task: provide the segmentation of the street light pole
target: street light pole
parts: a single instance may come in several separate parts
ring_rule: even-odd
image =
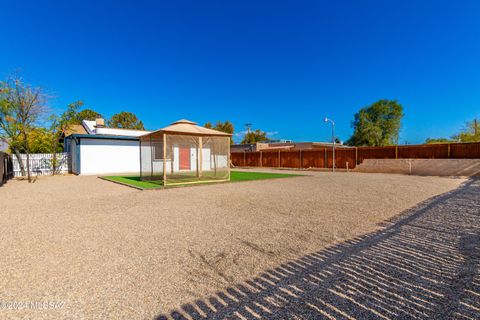
[[[324,118],[324,122],[330,122],[332,125],[332,155],[333,161],[332,168],[332,172],[335,172],[335,135],[335,122],[332,120],[326,117]]]

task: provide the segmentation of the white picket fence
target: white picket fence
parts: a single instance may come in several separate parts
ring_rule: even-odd
[[[31,174],[35,176],[40,175],[51,175],[53,170],[52,166],[53,154],[30,154],[29,156],[30,170]],[[68,153],[57,153],[57,163],[56,174],[67,173],[69,172],[69,160]],[[21,171],[19,163],[17,157],[14,155],[12,155],[14,172],[15,177],[22,176]],[[26,172],[27,168],[27,158],[26,154],[20,154]]]

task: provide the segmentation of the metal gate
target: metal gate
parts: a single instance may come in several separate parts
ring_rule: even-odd
[[[14,174],[13,171],[13,163],[12,159],[10,155],[3,152],[0,152],[0,186],[4,184],[8,179],[12,178]]]

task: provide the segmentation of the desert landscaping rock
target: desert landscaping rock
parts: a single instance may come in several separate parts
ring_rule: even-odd
[[[414,276],[406,271],[399,280],[373,266],[388,261],[400,267],[403,257],[419,254],[414,247],[402,248],[401,243],[414,239],[417,246],[433,241],[427,236],[438,237],[438,242],[431,242],[431,261],[409,261],[423,272],[426,263],[439,268],[433,276],[422,274],[424,281],[451,281],[447,274],[459,271],[451,259],[464,259],[447,238],[449,233],[396,232],[392,237],[381,236],[388,229],[383,222],[431,198],[458,188],[466,180],[448,178],[403,176],[399,175],[310,172],[303,177],[148,191],[139,191],[90,176],[40,177],[36,183],[30,185],[23,181],[10,181],[0,189],[0,250],[2,254],[0,261],[0,301],[62,301],[62,308],[42,310],[0,310],[0,318],[71,319],[148,319],[181,315],[187,317],[231,317],[236,310],[230,309],[214,314],[225,307],[225,299],[234,299],[242,308],[242,299],[232,296],[220,301],[216,295],[238,285],[251,283],[261,295],[268,295],[268,284],[252,281],[269,270],[277,270],[276,282],[295,285],[306,265],[318,266],[319,261],[331,258],[334,263],[318,269],[317,282],[323,279],[339,286],[335,292],[349,296],[344,292],[359,292],[380,286],[378,282],[366,279],[365,271],[396,286]],[[342,312],[348,314],[355,304],[335,301],[335,294],[328,290],[320,304],[332,306],[330,315],[341,317]],[[307,309],[289,302],[278,318],[305,317],[322,314],[312,306]],[[344,261],[335,252],[345,249],[343,241],[371,233],[371,245],[359,245],[357,240],[347,248],[357,254]],[[445,225],[445,232],[455,233],[465,251],[472,250],[470,242],[477,235]],[[417,228],[437,226],[435,212],[428,212]],[[348,270],[353,275],[345,282],[337,283],[343,272],[332,278],[327,277],[336,270]],[[386,307],[387,301],[381,302],[394,319],[394,313],[406,316],[402,311],[392,311]],[[320,307],[319,302],[306,299],[301,304]],[[265,317],[274,317],[258,306],[252,312],[263,313]],[[458,227],[467,227],[464,217],[458,216]],[[376,296],[365,300],[366,306],[381,298]],[[461,271],[470,275],[475,265],[472,261],[472,266]],[[361,265],[371,260],[370,269],[362,270]],[[471,213],[478,209],[478,197],[475,208],[463,207]],[[198,308],[203,302],[212,315]],[[382,249],[396,246],[395,253]],[[400,292],[397,297],[389,296],[391,300],[402,299]],[[431,287],[434,298],[437,284]],[[434,278],[439,272],[446,278]],[[259,296],[246,295],[255,301]],[[443,256],[436,256],[434,252],[442,252]],[[472,276],[478,282],[478,272]],[[351,283],[356,276],[358,283]]]

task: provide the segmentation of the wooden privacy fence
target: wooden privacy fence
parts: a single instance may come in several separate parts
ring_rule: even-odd
[[[335,147],[335,164],[336,168],[347,169],[345,168],[353,169],[365,159],[480,159],[480,143],[452,143],[448,144],[410,145],[399,146],[377,147]],[[316,148],[318,149],[300,150],[268,150],[252,152],[235,152],[231,154],[232,164],[236,166],[257,167],[272,167],[295,168],[303,169],[310,168],[332,168],[333,164],[333,157],[332,148]]]
[[[236,166],[259,167],[272,167],[295,168],[331,168],[333,164],[332,149],[326,149],[304,150],[292,150],[264,151],[236,153],[231,154],[232,163]],[[339,148],[335,150],[336,164],[337,168],[355,168],[355,148]]]
[[[4,184],[9,179],[13,177],[13,164],[12,159],[10,155],[3,152],[0,152],[0,186]]]
[[[47,175],[52,174],[53,170],[53,164],[54,154],[30,154],[29,157],[30,168],[31,174],[35,176],[40,175]],[[68,153],[56,153],[57,162],[55,174],[68,173],[69,171],[69,162]],[[16,177],[22,175],[19,162],[15,155],[13,158],[13,170]],[[26,172],[27,169],[27,160],[26,154],[21,154],[20,156]]]

